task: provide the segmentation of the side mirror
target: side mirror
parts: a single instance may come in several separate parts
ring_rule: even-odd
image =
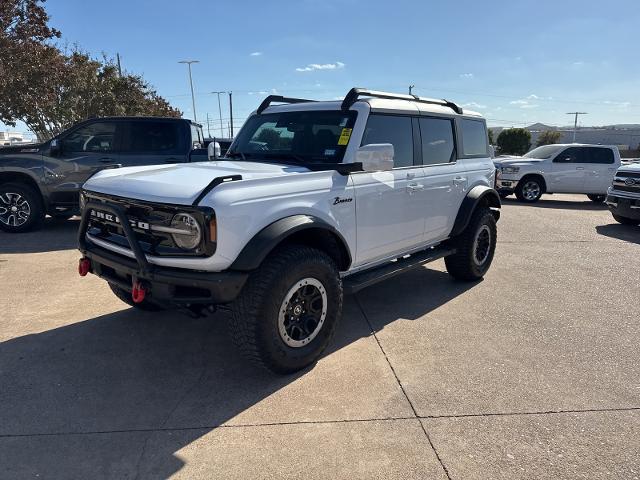
[[[208,158],[209,161],[213,161],[216,160],[221,157],[221,147],[219,143],[215,141],[213,141],[209,143],[207,148]]]
[[[356,153],[355,162],[361,162],[364,171],[382,171],[391,170],[394,165],[394,148],[392,144],[388,143],[382,144],[370,144],[359,147]]]
[[[59,155],[61,152],[61,148],[60,141],[57,139],[52,139],[50,143],[50,156],[54,157]]]

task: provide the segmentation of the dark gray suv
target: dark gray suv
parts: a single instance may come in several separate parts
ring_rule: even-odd
[[[0,148],[0,229],[10,232],[21,232],[36,229],[41,225],[46,214],[60,218],[69,218],[79,212],[79,191],[84,182],[98,171],[107,168],[201,161],[208,160],[201,126],[185,119],[150,117],[114,117],[88,120],[75,125],[51,140],[41,144],[33,144]]]

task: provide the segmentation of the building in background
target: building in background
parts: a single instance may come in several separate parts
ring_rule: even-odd
[[[23,143],[29,143],[34,141],[26,135],[20,132],[10,131],[6,131],[0,131],[0,146],[6,146]]]

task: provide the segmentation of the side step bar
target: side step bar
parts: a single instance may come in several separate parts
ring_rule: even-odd
[[[402,257],[379,266],[372,269],[350,275],[343,278],[343,286],[345,294],[352,294],[370,286],[412,269],[455,253],[455,248],[440,246],[417,252],[406,257]]]

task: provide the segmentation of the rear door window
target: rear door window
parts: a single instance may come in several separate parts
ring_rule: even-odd
[[[488,138],[484,121],[468,119],[462,119],[460,122],[461,127],[463,150],[463,154],[466,156],[488,156]]]
[[[394,147],[394,168],[402,167],[413,166],[413,135],[411,117],[406,116],[390,115],[371,114],[368,119],[364,134],[362,140],[362,145],[386,143],[391,143]]]
[[[591,163],[600,164],[613,164],[615,161],[613,153],[611,149],[607,148],[597,148],[593,147],[589,149],[590,153],[590,157]]]
[[[419,121],[421,135],[422,151],[422,161],[424,165],[441,164],[451,162],[455,157],[455,148],[453,122],[451,119],[436,118],[420,118]]]
[[[179,152],[180,148],[180,141],[179,126],[178,122],[146,121],[136,121],[129,123],[129,131],[123,149],[127,153],[165,153],[167,154]]]

